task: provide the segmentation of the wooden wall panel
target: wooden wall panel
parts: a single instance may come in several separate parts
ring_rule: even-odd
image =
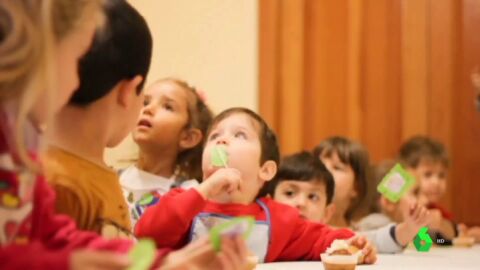
[[[364,54],[362,64],[362,104],[362,133],[361,140],[369,150],[371,159],[375,162],[396,156],[401,139],[401,89],[401,65],[400,42],[401,38],[400,11],[400,1],[378,0],[367,0],[365,4],[363,39],[363,48]]]
[[[475,211],[480,205],[480,114],[474,111],[474,95],[470,80],[470,74],[477,65],[480,69],[480,1],[476,0],[288,0],[260,0],[260,111],[278,132],[284,154],[311,148],[327,137],[335,135],[347,136],[359,140],[367,147],[374,162],[395,157],[402,142],[413,135],[422,134],[430,136],[444,143],[451,154],[452,162],[448,193],[444,202],[457,216],[458,220],[480,225],[480,218]]]
[[[348,58],[347,53],[348,45],[348,21],[344,18],[348,18],[348,1],[344,0],[334,1],[323,1],[309,0],[306,30],[306,85],[305,112],[307,127],[304,148],[310,148],[316,145],[326,137],[339,134],[347,135],[349,128],[344,124],[348,122],[347,93],[347,68]]]
[[[429,72],[427,47],[429,42],[428,23],[428,0],[405,0],[401,2],[402,4],[402,39],[401,43],[402,59],[402,137],[403,141],[414,135],[419,134],[426,135],[428,131],[427,127],[428,115],[427,111],[428,97],[428,80]]]
[[[460,71],[458,81],[453,90],[452,96],[453,102],[452,109],[453,113],[452,118],[452,153],[453,159],[452,172],[450,178],[452,182],[452,208],[458,219],[470,224],[475,224],[480,225],[480,218],[478,211],[480,204],[480,115],[474,108],[474,92],[472,86],[470,75],[473,70],[480,65],[480,37],[479,33],[480,17],[480,1],[476,0],[463,0],[461,9],[461,26],[459,38],[460,42],[460,47],[455,57],[460,57],[458,70]]]

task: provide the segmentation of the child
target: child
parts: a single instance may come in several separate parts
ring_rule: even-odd
[[[25,124],[33,125],[39,131],[70,97],[78,82],[77,61],[86,51],[90,45],[100,13],[100,2],[92,1],[51,0],[53,1],[0,1],[0,13],[5,16],[0,22],[0,127],[0,226],[0,269],[123,269],[129,266],[129,258],[119,254],[128,252],[134,242],[127,240],[105,241],[95,233],[79,231],[69,218],[53,213],[55,196],[40,174],[40,165],[27,153],[37,149],[27,147],[24,143],[25,134],[35,143],[40,135],[32,129],[24,132]],[[223,238],[222,255],[217,255],[210,244],[199,242],[166,257],[162,264],[167,269],[178,269],[186,266],[199,267],[219,264],[234,267],[244,262],[241,241],[234,242]],[[169,250],[164,250],[159,253],[160,256]]]
[[[369,165],[368,157],[368,153],[363,146],[358,143],[354,142],[342,137],[331,137],[320,143],[313,151],[314,156],[318,158],[322,161],[333,176],[335,183],[335,193],[333,197],[333,204],[335,205],[336,211],[328,224],[337,227],[352,227],[352,221],[359,218],[360,214],[360,206],[366,196],[367,174],[367,170]]]
[[[453,221],[453,215],[439,204],[446,191],[447,179],[447,173],[449,162],[447,152],[442,144],[430,138],[422,136],[416,136],[405,142],[401,147],[399,153],[399,159],[410,173],[416,178],[417,182],[418,200],[422,203],[430,210],[430,214],[428,226],[434,237],[434,242],[441,244],[451,244],[450,240],[458,235],[455,223]]]
[[[335,210],[332,200],[334,189],[334,181],[332,176],[318,158],[307,152],[303,152],[286,157],[282,162],[280,166],[279,171],[271,185],[273,197],[276,201],[298,208],[302,217],[315,222],[322,222],[327,223]],[[412,225],[413,232],[409,230],[410,222],[405,224],[381,226],[372,230],[360,230],[359,234],[364,235],[377,246],[379,253],[393,253],[402,251],[405,246],[414,238],[422,224],[418,226]]]
[[[0,67],[0,159],[0,269],[77,269],[96,268],[100,266],[120,269],[129,265],[128,259],[122,255],[106,251],[126,252],[130,247],[132,242],[118,241],[106,242],[93,233],[78,231],[70,219],[54,213],[54,194],[41,175],[40,166],[33,157],[39,140],[39,132],[51,115],[57,112],[66,102],[76,87],[75,83],[78,79],[76,73],[77,61],[87,50],[90,45],[96,26],[101,16],[100,1],[54,0],[50,1],[0,1]],[[24,144],[27,137],[32,145]],[[26,126],[33,127],[26,130]]]
[[[370,213],[355,224],[355,228],[359,231],[368,231],[381,230],[381,228],[390,228],[390,232],[396,243],[398,243],[402,249],[407,246],[408,243],[414,239],[421,227],[427,226],[429,218],[429,213],[427,209],[418,203],[412,192],[408,192],[396,203],[391,202],[386,198],[377,192],[376,188],[380,182],[389,171],[396,163],[395,161],[387,160],[374,167],[374,175],[372,183],[370,184],[372,192],[376,196],[372,196],[371,201]]]
[[[45,157],[45,168],[47,179],[57,193],[56,210],[73,218],[81,229],[94,231],[108,238],[125,237],[131,235],[130,219],[127,206],[124,200],[116,172],[108,167],[103,160],[103,154],[105,147],[117,145],[128,133],[134,125],[143,100],[142,86],[149,69],[152,47],[152,38],[148,27],[142,16],[124,0],[109,4],[105,10],[107,19],[105,27],[97,32],[91,48],[87,54],[81,59],[79,67],[80,85],[67,106],[63,108],[53,121],[50,132],[50,145]]]
[[[335,207],[332,202],[335,186],[333,177],[321,161],[316,158],[309,152],[304,151],[284,158],[281,163],[275,178],[268,184],[269,188],[269,194],[277,201],[289,205],[298,209],[302,218],[315,222],[328,223],[335,211]]]
[[[212,114],[196,90],[185,82],[171,78],[166,78],[155,83],[147,90],[143,108],[132,135],[140,150],[139,161],[122,172],[120,179],[124,194],[128,204],[133,227],[142,214],[145,207],[153,205],[167,192],[174,186],[187,188],[199,185],[195,179],[201,179],[201,163],[202,147],[207,129],[212,119]]]
[[[288,206],[277,203],[268,198],[256,198],[265,183],[273,178],[276,173],[279,154],[276,137],[262,118],[250,110],[242,108],[232,108],[223,112],[214,119],[204,148],[202,165],[204,180],[199,186],[189,190],[175,189],[163,196],[159,204],[148,208],[137,224],[135,231],[138,236],[153,237],[159,247],[179,248],[193,238],[207,234],[212,225],[223,222],[231,217],[248,215],[255,217],[256,223],[248,240],[248,246],[262,262],[269,262],[291,260],[320,260],[320,255],[334,240],[351,238],[354,234],[347,229],[334,230],[322,224],[309,222],[301,218],[296,210]],[[351,244],[363,249],[366,263],[375,263],[376,253],[364,238],[357,237],[350,240]],[[212,164],[212,151],[219,151],[217,147],[223,147],[228,157],[221,168]]]

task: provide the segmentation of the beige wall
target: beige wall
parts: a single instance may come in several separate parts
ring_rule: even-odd
[[[258,27],[257,0],[129,0],[146,19],[153,33],[154,45],[152,65],[147,84],[165,76],[174,76],[186,80],[207,94],[207,102],[215,112],[234,106],[243,106],[257,110],[257,73],[257,31]],[[117,167],[122,167],[118,160],[135,156],[135,145],[129,138],[116,148],[108,150],[106,156],[107,162]]]

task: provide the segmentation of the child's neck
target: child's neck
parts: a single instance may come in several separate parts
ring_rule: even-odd
[[[108,141],[108,125],[104,123],[103,118],[98,118],[98,113],[78,108],[67,106],[56,116],[51,126],[49,126],[47,131],[49,144],[55,146],[72,153],[92,162],[105,167],[107,166],[103,158],[104,150]]]
[[[137,168],[155,175],[167,178],[171,177],[175,173],[176,159],[176,154],[169,153],[151,152],[141,151],[139,158],[136,164]]]
[[[336,215],[334,214],[329,222],[329,226],[330,225],[334,227],[341,228],[346,228],[350,227],[350,225],[346,219],[344,218],[346,217]]]

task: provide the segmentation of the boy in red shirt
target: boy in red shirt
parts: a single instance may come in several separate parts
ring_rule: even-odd
[[[267,181],[271,180],[276,173],[279,159],[279,151],[275,135],[262,118],[252,111],[242,108],[232,108],[223,112],[214,119],[204,149],[202,167],[205,181],[197,187],[189,190],[175,189],[163,196],[158,204],[148,208],[136,226],[136,234],[140,237],[153,237],[159,247],[179,248],[192,240],[207,234],[212,226],[237,216],[254,216],[256,223],[246,244],[261,262],[308,260],[320,260],[320,254],[324,252],[335,239],[351,239],[350,243],[362,249],[365,256],[365,263],[375,263],[377,253],[363,237],[354,237],[354,233],[346,229],[335,230],[323,224],[309,222],[300,217],[297,210],[289,206],[278,203],[268,198],[258,198],[259,192]],[[221,166],[212,164],[212,153],[220,151],[218,147],[223,148],[227,156]]]

